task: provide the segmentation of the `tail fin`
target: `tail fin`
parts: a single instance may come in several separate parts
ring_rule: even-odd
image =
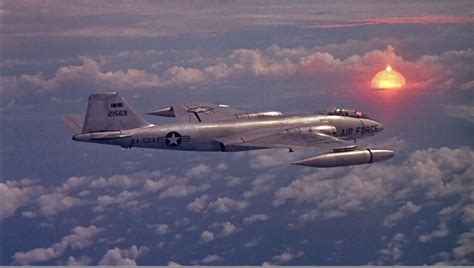
[[[106,131],[114,131],[138,128],[151,125],[143,119],[134,111],[132,107],[127,104],[119,94],[115,92],[105,93],[94,94],[89,96],[88,105],[86,116],[82,130],[82,133],[86,133]]]

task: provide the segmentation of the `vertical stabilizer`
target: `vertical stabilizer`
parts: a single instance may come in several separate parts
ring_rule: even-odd
[[[84,123],[82,133],[125,130],[129,129],[138,128],[151,125],[139,116],[131,106],[129,106],[119,94],[115,92],[103,93],[89,95],[88,106]]]

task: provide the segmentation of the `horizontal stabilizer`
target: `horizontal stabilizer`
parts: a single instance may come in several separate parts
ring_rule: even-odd
[[[178,121],[183,122],[190,123],[211,122],[215,122],[224,120],[237,119],[236,114],[244,113],[242,111],[232,108],[227,105],[201,102],[189,102],[185,103],[178,103],[174,105],[169,109],[177,119]],[[160,112],[162,117],[166,112],[166,108],[164,109],[156,110],[151,113],[155,112]]]
[[[157,109],[147,113],[147,114],[152,115],[166,117],[175,117],[174,108],[172,107],[166,107],[168,108]]]
[[[62,119],[67,126],[72,130],[73,130],[74,134],[78,134],[82,132],[82,130],[84,122],[84,117],[80,115],[70,114],[63,116]]]

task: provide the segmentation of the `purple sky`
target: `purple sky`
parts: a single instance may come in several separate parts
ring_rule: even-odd
[[[237,265],[283,264],[287,265],[434,264],[472,264],[474,237],[473,163],[474,103],[473,1],[426,1],[397,3],[385,1],[196,1],[3,1],[0,10],[1,23],[0,86],[1,149],[0,218],[0,264],[121,264],[164,265],[168,264]],[[328,169],[295,167],[288,163],[319,153],[311,150],[297,151],[276,150],[226,154],[122,149],[109,146],[73,143],[70,131],[60,122],[61,115],[69,113],[84,114],[89,93],[119,91],[141,114],[185,100],[226,103],[242,110],[313,113],[336,106],[359,109],[385,124],[385,132],[371,139],[360,141],[361,146],[396,150],[396,156],[389,161],[363,166]],[[408,83],[400,90],[376,90],[369,88],[372,77],[388,65],[403,74]],[[171,120],[145,117],[155,124]]]

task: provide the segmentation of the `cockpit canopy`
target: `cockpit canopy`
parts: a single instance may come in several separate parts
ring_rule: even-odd
[[[348,109],[335,108],[331,110],[323,112],[324,115],[331,115],[346,116],[356,118],[360,118],[371,119],[370,117],[365,114],[361,112],[356,110]]]

